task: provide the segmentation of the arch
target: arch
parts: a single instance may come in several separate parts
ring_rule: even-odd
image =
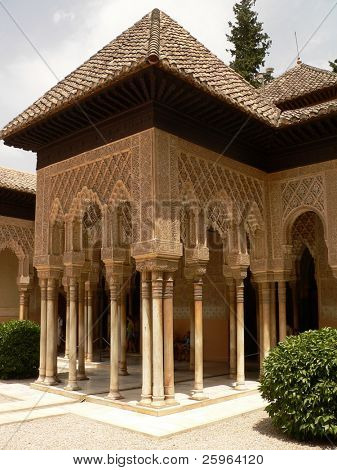
[[[28,255],[24,250],[22,246],[16,241],[12,239],[11,240],[7,239],[7,240],[0,241],[0,252],[6,249],[7,249],[13,252],[19,260],[23,260]]]
[[[124,202],[130,202],[131,200],[130,194],[122,180],[118,180],[113,187],[111,195],[109,199],[109,203],[112,209],[114,209],[120,204]]]
[[[72,220],[77,217],[82,219],[87,206],[91,203],[92,204],[97,204],[102,214],[103,211],[103,207],[98,195],[92,189],[88,189],[85,185],[80,192],[76,196],[73,200],[66,218]]]
[[[318,217],[323,227],[324,239],[326,243],[327,239],[327,226],[325,218],[320,211],[318,211],[315,207],[308,205],[303,205],[291,211],[284,221],[282,229],[282,238],[283,244],[287,245],[291,244],[291,237],[292,233],[291,233],[293,225],[298,218],[299,217],[306,212],[314,212]]]
[[[227,235],[228,230],[229,226],[232,222],[234,217],[234,205],[232,200],[224,189],[219,191],[211,201],[209,201],[207,209],[207,221],[208,225],[219,232],[220,236],[224,239]]]

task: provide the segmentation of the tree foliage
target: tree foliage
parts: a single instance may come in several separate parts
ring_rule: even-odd
[[[257,0],[241,0],[234,5],[233,9],[236,21],[235,23],[229,22],[230,34],[226,35],[229,42],[233,43],[233,48],[227,50],[234,59],[230,64],[232,68],[243,76],[244,78],[255,86],[259,85],[256,76],[260,69],[265,63],[265,59],[272,42],[267,33],[263,32],[263,23],[258,21],[258,14],[253,9]]]
[[[335,61],[329,61],[329,64],[331,68],[334,73],[337,73],[337,59],[333,60]]]
[[[262,395],[269,403],[266,409],[274,425],[287,434],[302,440],[323,439],[337,440],[337,329],[331,328],[325,328],[315,331],[308,331],[296,336],[289,336],[275,348],[271,350],[264,362],[260,388]]]

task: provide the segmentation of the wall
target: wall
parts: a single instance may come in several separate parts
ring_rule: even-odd
[[[19,297],[17,285],[18,265],[18,261],[16,255],[8,249],[0,251],[0,322],[18,318],[19,312]]]

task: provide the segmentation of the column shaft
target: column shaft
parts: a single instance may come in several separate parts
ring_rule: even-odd
[[[279,340],[282,341],[286,338],[286,284],[284,281],[280,281],[279,283],[278,281],[278,294],[279,316]]]
[[[152,320],[153,356],[153,383],[152,402],[152,406],[162,406],[165,404],[164,399],[165,399],[164,392],[163,355],[163,279],[162,272],[153,271],[152,274]]]
[[[85,296],[84,283],[81,279],[79,283],[78,298],[78,369],[77,380],[86,380],[87,378],[85,371],[85,329],[84,306],[84,302]]]
[[[92,362],[93,360],[93,293],[90,287],[87,293],[88,308],[88,312],[87,333],[87,357],[88,361]]]
[[[121,399],[122,397],[119,391],[118,361],[119,357],[118,350],[119,335],[118,326],[118,295],[119,285],[115,279],[110,280],[110,389],[109,393],[108,398],[114,400]]]
[[[41,383],[44,381],[46,373],[46,352],[47,330],[47,279],[40,279],[41,303],[41,308],[40,331],[40,357],[39,376],[36,382]]]
[[[236,280],[236,326],[237,348],[237,358],[236,381],[236,388],[239,389],[245,388],[245,363],[244,340],[244,288],[243,279]]]
[[[170,272],[165,275],[163,302],[164,316],[164,391],[166,404],[176,404],[175,397],[174,370],[174,340],[173,307],[173,276]]]
[[[235,286],[234,281],[227,286],[228,291],[229,313],[229,368],[230,378],[235,378],[236,374],[237,361],[236,354],[236,313],[235,290]]]
[[[66,333],[65,352],[65,358],[69,358],[69,344],[70,324],[70,300],[69,287],[68,284],[65,288],[66,296]]]
[[[264,282],[262,285],[262,292],[263,314],[263,327],[262,325],[263,331],[263,358],[266,357],[270,349],[270,286],[268,282]]]
[[[84,356],[85,360],[87,360],[88,350],[88,293],[87,289],[85,289],[84,296]]]
[[[190,370],[194,370],[195,364],[195,325],[194,304],[194,299],[190,304],[190,355],[189,366]]]
[[[55,289],[54,313],[55,319],[55,332],[54,339],[55,343],[54,362],[54,373],[56,381],[59,382],[59,380],[57,376],[58,369],[57,368],[58,348],[59,333],[58,314],[58,281],[57,281]]]
[[[277,339],[276,320],[276,304],[275,287],[275,283],[273,282],[271,283],[270,284],[270,344],[271,348],[275,347],[277,343]]]
[[[144,404],[148,405],[151,404],[152,392],[152,369],[151,326],[151,313],[150,290],[150,283],[147,272],[142,272],[141,275],[142,303],[142,391],[140,404]]]
[[[69,335],[69,366],[68,383],[66,389],[69,390],[78,390],[79,388],[77,381],[77,370],[76,366],[77,360],[77,282],[76,278],[70,278],[69,283],[69,291],[70,301],[69,312],[70,316],[69,323],[70,328]]]
[[[47,282],[47,334],[46,357],[46,374],[44,383],[48,385],[52,385],[56,384],[55,369],[55,359],[54,357],[56,353],[55,348],[55,331],[56,327],[55,316],[55,279],[49,278]]]
[[[120,349],[121,347],[120,356],[120,362],[119,373],[122,377],[128,375],[127,366],[127,325],[127,291],[124,285],[121,294],[121,303],[120,316],[121,314],[120,323]]]
[[[203,283],[201,278],[194,281],[194,303],[195,325],[195,372],[194,387],[191,398],[197,400],[202,400],[206,398],[203,391],[203,316],[202,291]]]

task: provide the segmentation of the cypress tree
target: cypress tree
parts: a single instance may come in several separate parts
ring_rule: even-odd
[[[263,23],[259,22],[257,12],[253,10],[256,0],[241,0],[234,5],[233,9],[236,21],[235,23],[229,22],[230,34],[226,34],[228,41],[233,44],[233,48],[227,50],[234,59],[230,64],[233,69],[239,73],[248,81],[255,86],[259,86],[256,76],[260,69],[265,63],[265,59],[272,42],[267,33],[263,32]]]

